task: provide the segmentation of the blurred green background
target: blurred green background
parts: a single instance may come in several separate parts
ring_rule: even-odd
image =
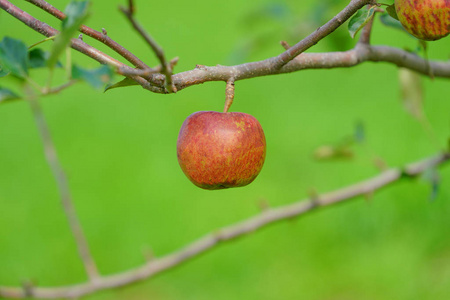
[[[41,102],[62,163],[68,176],[75,205],[101,273],[111,274],[141,265],[150,249],[158,256],[165,255],[216,229],[258,214],[261,201],[277,206],[304,199],[311,189],[326,192],[379,174],[372,160],[377,155],[392,167],[432,155],[438,151],[418,121],[406,112],[401,102],[397,68],[392,65],[368,63],[350,69],[310,70],[237,82],[235,100],[231,110],[250,113],[260,121],[266,133],[267,156],[264,168],[254,183],[244,188],[216,191],[201,190],[187,180],[178,165],[176,157],[176,140],[180,126],[188,115],[199,110],[223,110],[225,83],[213,82],[188,88],[174,95],[153,94],[138,87],[118,89],[103,93],[82,83],[59,94],[43,98]],[[450,292],[450,168],[440,168],[439,194],[431,201],[431,186],[425,179],[406,180],[377,192],[369,202],[361,198],[293,220],[279,223],[217,248],[199,257],[149,280],[124,288],[101,292],[84,299],[319,299],[448,299]],[[58,198],[57,189],[43,154],[42,146],[28,104],[22,100],[0,106],[0,285],[17,286],[28,279],[43,287],[84,282],[86,278]],[[168,58],[180,56],[175,72],[191,70],[197,65],[236,64],[275,56],[281,52],[280,39],[293,44],[339,11],[349,1],[238,1],[182,0],[152,1],[136,1],[138,18],[164,49]],[[110,36],[150,64],[157,65],[153,54],[120,14],[117,7],[127,1],[95,0],[91,8],[92,14],[86,25],[98,30],[104,27]],[[424,79],[425,110],[443,148],[450,135],[449,79]],[[319,162],[313,158],[314,150],[323,145],[337,143],[354,132],[356,123],[364,124],[365,143],[352,147],[354,158]],[[374,26],[373,43],[415,49],[418,42],[401,32],[384,27],[377,19]],[[1,38],[6,35],[20,38],[30,45],[43,37],[2,11],[0,15]],[[333,51],[350,49],[354,44],[344,26],[309,51]],[[449,59],[450,37],[429,44],[429,56],[434,59]],[[57,21],[24,1],[12,2],[58,29]],[[97,63],[74,52],[73,60],[86,67],[98,67]],[[37,81],[46,82],[47,71],[32,71]],[[113,55],[112,51],[86,37],[86,41]],[[11,79],[1,78],[1,86],[13,86]],[[62,10],[68,1],[50,1]]]

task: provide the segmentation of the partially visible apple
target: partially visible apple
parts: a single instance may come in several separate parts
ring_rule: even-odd
[[[249,114],[237,112],[227,112],[201,111],[192,114],[183,122],[177,141],[177,154],[179,163],[186,176],[197,186],[204,189],[212,190],[246,186],[252,182],[257,176],[261,170],[265,159],[266,149],[265,135],[259,122]]]
[[[440,39],[446,36],[450,33],[450,0],[395,0],[395,6],[397,15],[404,28],[411,34],[419,39],[424,40],[431,41]]]

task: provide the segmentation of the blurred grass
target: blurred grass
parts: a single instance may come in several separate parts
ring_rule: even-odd
[[[215,229],[257,214],[259,201],[264,200],[275,206],[305,198],[310,188],[325,192],[378,174],[371,161],[373,152],[383,158],[389,166],[396,166],[431,155],[437,151],[419,124],[405,112],[400,103],[396,68],[390,65],[369,63],[351,69],[329,70],[311,70],[238,82],[233,110],[247,112],[258,118],[265,130],[268,146],[266,163],[258,179],[248,187],[214,192],[198,189],[185,178],[178,166],[175,150],[178,131],[185,118],[196,110],[222,110],[224,98],[224,84],[215,82],[192,87],[174,95],[156,95],[136,87],[113,90],[105,94],[82,84],[41,101],[62,163],[68,175],[75,205],[101,271],[106,275],[143,264],[145,249],[151,249],[158,256],[166,254]],[[155,278],[123,289],[101,292],[86,299],[366,299],[446,299],[450,293],[450,239],[449,168],[442,168],[440,193],[434,201],[429,200],[430,186],[421,180],[405,181],[376,193],[370,202],[361,199],[311,214],[300,219],[277,224],[219,248]],[[18,286],[24,280],[34,280],[40,285],[57,285],[85,281],[85,276],[59,203],[55,184],[43,156],[41,144],[27,103],[18,101],[0,106],[0,284]],[[197,64],[213,65],[226,63],[242,42],[263,35],[268,39],[263,48],[247,53],[243,62],[274,56],[282,50],[277,41],[289,38],[289,32],[278,29],[266,35],[266,27],[255,26],[250,32],[241,26],[243,18],[272,2],[263,1],[245,2],[238,1],[216,2],[202,0],[195,3],[171,0],[162,2],[137,1],[138,18],[164,48],[168,57],[181,56],[176,72],[192,69]],[[125,1],[94,1],[88,25],[97,29],[106,28],[110,36],[153,65],[156,61],[146,45],[132,32],[115,7]],[[450,135],[449,80],[425,80],[425,110],[443,146]],[[363,121],[366,131],[366,144],[355,148],[355,159],[329,162],[315,162],[311,156],[318,146],[335,142],[352,133],[357,121]],[[375,22],[373,43],[415,48],[415,41],[402,33],[390,30]],[[0,15],[0,28],[9,28],[2,35],[16,36],[31,44],[42,38],[2,11]],[[294,20],[308,19],[316,4],[312,1],[284,1]],[[450,40],[446,39],[430,44],[430,58],[448,59]],[[27,3],[16,4],[57,27],[57,23]],[[309,51],[329,51],[344,46],[323,41]],[[87,67],[96,67],[95,62],[75,53],[74,59]],[[353,43],[342,28],[334,34]],[[46,71],[36,71],[37,80],[45,82]],[[51,1],[62,10],[67,1]],[[336,13],[346,2],[341,1],[331,13]]]

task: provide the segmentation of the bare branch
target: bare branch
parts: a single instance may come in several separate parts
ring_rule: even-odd
[[[263,76],[294,72],[309,69],[325,69],[354,67],[365,62],[384,62],[391,63],[400,67],[407,68],[427,76],[430,67],[435,77],[439,77],[450,78],[450,62],[429,61],[429,69],[426,60],[415,54],[397,48],[385,46],[372,46],[362,43],[358,43],[354,49],[342,52],[310,53],[303,53],[288,63],[280,69],[275,72],[271,66],[271,59],[232,66],[205,66],[173,75],[172,79],[178,91],[193,85],[200,84],[210,81],[226,81],[233,76],[235,81]],[[156,74],[154,80],[156,82],[159,75],[160,74]],[[160,78],[160,83],[164,78]]]
[[[45,23],[40,21],[23,11],[6,0],[0,0],[0,7],[15,18],[23,22],[24,24],[47,37],[51,37],[59,34],[59,31]],[[74,38],[71,41],[71,47],[76,50],[97,61],[102,64],[106,64],[114,67],[117,69],[133,70],[133,69],[93,47],[78,39]],[[165,93],[164,89],[153,85],[145,79],[139,76],[122,74],[118,72],[120,74],[128,77],[134,80],[144,88],[157,93]]]
[[[163,50],[150,34],[147,33],[144,29],[137,21],[134,17],[134,13],[135,7],[132,0],[128,0],[129,5],[127,9],[121,6],[120,9],[131,23],[133,27],[146,42],[148,44],[155,54],[160,63],[161,67],[161,71],[165,76],[165,87],[168,93],[172,93],[177,91],[175,87],[173,86],[172,81],[172,65],[167,63]]]
[[[176,61],[163,64],[155,69],[137,70],[129,67],[112,58],[98,50],[77,39],[72,39],[72,47],[90,57],[104,64],[108,64],[116,67],[116,72],[134,80],[144,88],[156,93],[168,93],[171,85],[174,91],[178,91],[190,86],[210,81],[227,81],[233,77],[235,81],[262,76],[293,72],[306,69],[352,67],[367,61],[392,63],[400,67],[407,68],[428,76],[432,74],[437,77],[443,77],[450,78],[450,62],[427,61],[419,56],[397,48],[382,46],[372,46],[365,42],[369,38],[370,30],[370,25],[363,30],[361,39],[354,49],[343,52],[315,53],[303,53],[297,56],[279,69],[274,68],[274,62],[278,57],[271,58],[261,61],[232,66],[197,67],[193,70],[188,71],[169,76]],[[56,35],[58,31],[22,11],[5,0],[0,0],[0,7],[30,27],[48,37]],[[344,10],[323,27],[333,28],[337,24],[341,24],[345,17],[349,16],[358,6],[371,2],[368,0],[353,0]],[[322,37],[317,31],[305,39]],[[298,46],[298,45],[288,48],[287,52]],[[162,66],[166,66],[166,71],[162,70]],[[168,83],[172,83],[168,89]],[[285,43],[284,48],[289,46]],[[164,74],[155,74],[160,72]]]
[[[79,255],[82,261],[89,278],[92,283],[99,279],[99,275],[98,270],[89,249],[88,243],[83,232],[81,225],[77,217],[75,209],[73,205],[67,178],[59,161],[55,147],[48,127],[40,105],[28,86],[28,98],[35,121],[43,143],[44,153],[48,164],[53,174],[58,188],[63,209],[66,215],[69,225],[75,240]]]
[[[339,13],[324,25],[320,27],[314,32],[278,56],[274,58],[273,67],[276,71],[285,65],[297,56],[319,42],[322,39],[334,31],[344,23],[348,19],[361,8],[365,5],[373,2],[373,0],[351,0],[349,4]]]
[[[132,53],[109,37],[104,29],[100,32],[92,29],[84,25],[80,26],[80,31],[86,35],[91,37],[101,42],[109,47],[126,59],[135,66],[142,69],[146,69],[151,68],[143,62],[137,57]],[[43,0],[25,0],[39,7],[50,14],[59,19],[62,20],[66,18],[65,14],[50,4]]]
[[[267,208],[260,214],[238,223],[220,229],[193,242],[179,250],[159,258],[154,258],[140,267],[113,275],[103,277],[94,283],[87,283],[68,286],[42,288],[36,287],[26,291],[20,288],[6,287],[0,287],[0,296],[8,298],[23,298],[27,297],[47,299],[80,297],[101,290],[120,287],[128,284],[146,279],[179,265],[197,256],[215,248],[223,242],[239,238],[277,222],[300,216],[317,209],[344,202],[359,196],[371,195],[377,190],[394,183],[405,177],[415,177],[429,169],[437,167],[450,160],[450,153],[447,152],[410,164],[403,168],[396,168],[387,170],[372,178],[335,191],[320,195],[314,194],[311,198],[276,208]]]

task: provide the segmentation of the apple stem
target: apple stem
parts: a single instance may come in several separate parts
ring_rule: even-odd
[[[228,79],[226,85],[226,97],[224,109],[224,113],[228,112],[229,109],[232,104],[234,99],[235,87],[234,81],[235,81],[234,77],[232,77]]]

